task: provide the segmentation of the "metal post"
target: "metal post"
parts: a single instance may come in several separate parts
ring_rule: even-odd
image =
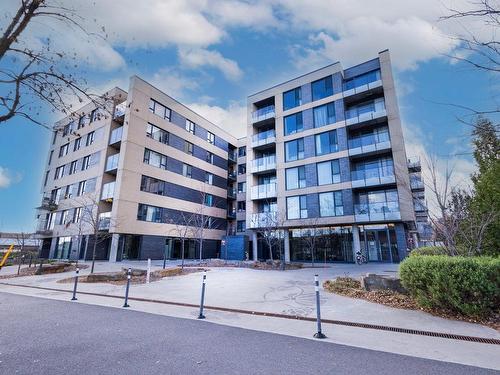
[[[150,282],[151,266],[151,259],[149,258],[148,257],[147,266],[146,283],[149,284]]]
[[[321,326],[320,304],[319,285],[318,275],[315,275],[315,284],[316,302],[317,322],[317,331],[314,335],[315,338],[322,339],[326,338],[326,336],[322,333]]]
[[[79,269],[78,267],[76,268],[75,283],[74,281],[73,295],[71,300],[73,301],[77,300],[76,295],[78,281],[79,273]]]
[[[125,301],[123,307],[130,307],[128,304],[128,297],[130,284],[131,276],[131,268],[128,268],[127,275],[127,281],[125,295]]]
[[[203,315],[204,299],[205,294],[206,278],[206,272],[205,270],[203,274],[202,285],[202,289],[200,306],[200,310],[199,314],[198,319],[205,319],[205,316]]]

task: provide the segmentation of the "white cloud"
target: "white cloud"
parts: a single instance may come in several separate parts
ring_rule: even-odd
[[[181,48],[179,51],[179,56],[181,63],[192,68],[198,68],[204,66],[210,66],[221,71],[227,79],[235,81],[242,77],[243,73],[236,62],[223,56],[219,52],[202,49],[187,49]]]
[[[236,102],[232,102],[225,108],[219,106],[202,103],[194,103],[186,105],[191,109],[215,124],[219,126],[232,135],[237,138],[245,137],[246,133],[247,110],[246,106]]]
[[[12,174],[9,170],[5,168],[0,166],[0,188],[7,188],[11,185],[17,183],[21,180],[22,176],[18,173]]]
[[[184,76],[177,70],[173,67],[164,67],[153,74],[153,75],[149,80],[151,84],[178,100],[185,100],[188,91],[197,90],[199,87],[198,80]]]
[[[241,27],[250,27],[256,29],[262,30],[269,27],[278,26],[279,22],[274,15],[273,12],[272,4],[265,1],[251,3],[243,1],[225,1],[217,0],[210,2],[209,10],[214,18],[214,21],[223,25]]]

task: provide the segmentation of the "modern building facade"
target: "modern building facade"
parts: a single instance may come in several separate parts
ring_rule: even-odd
[[[42,255],[56,258],[91,258],[96,243],[96,258],[108,260],[181,258],[181,246],[184,241],[186,258],[217,257],[232,259],[268,259],[271,255],[264,239],[266,231],[275,233],[283,250],[281,255],[273,248],[273,259],[283,256],[288,261],[353,262],[356,250],[362,250],[370,261],[397,262],[406,256],[409,234],[415,231],[415,213],[406,154],[388,51],[382,51],[377,58],[347,69],[336,63],[252,95],[248,99],[247,137],[239,139],[205,119],[138,77],[132,77],[128,92],[116,88],[107,94],[113,100],[106,112],[89,105],[56,125],[46,169],[43,203],[39,208],[39,235],[43,238]],[[84,214],[90,211],[99,224],[90,226]],[[310,246],[311,235],[316,239],[314,249]]]

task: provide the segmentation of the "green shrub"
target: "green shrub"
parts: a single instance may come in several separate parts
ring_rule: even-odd
[[[484,257],[451,257],[450,256],[412,256],[405,259],[400,266],[400,276],[403,285],[415,299],[420,306],[442,309],[468,316],[485,316],[498,309],[500,304],[500,258]]]
[[[446,255],[446,250],[444,247],[440,246],[425,246],[427,247],[422,247],[414,249],[411,251],[410,255],[414,256],[415,255]]]

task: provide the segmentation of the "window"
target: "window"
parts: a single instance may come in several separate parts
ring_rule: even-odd
[[[86,142],[86,146],[90,146],[94,141],[95,137],[95,132],[93,131],[87,134]]]
[[[331,124],[336,122],[335,109],[334,102],[324,105],[320,106],[313,109],[313,113],[314,127],[321,127],[326,125]]]
[[[285,143],[285,161],[290,161],[299,160],[304,158],[304,140],[305,139],[301,138],[296,140],[290,141]]]
[[[212,173],[206,172],[205,175],[205,183],[212,185],[213,185],[213,177],[214,177]]]
[[[49,154],[49,155],[48,163],[49,167],[52,161],[53,154],[53,150],[51,150]]]
[[[216,143],[215,142],[215,135],[212,133],[207,131],[207,141],[212,144]]]
[[[90,116],[90,123],[94,122],[94,121],[98,120],[98,111],[99,110],[95,109],[91,111]]]
[[[63,177],[64,173],[64,166],[61,166],[56,168],[55,173],[54,179],[59,179]]]
[[[240,193],[245,193],[246,191],[246,182],[239,182],[237,185],[237,192]]]
[[[214,154],[210,152],[207,151],[206,156],[206,161],[211,164],[214,164]]]
[[[81,143],[81,137],[80,137],[76,139],[75,138],[74,144],[73,151],[76,151],[80,149]]]
[[[286,135],[294,134],[303,130],[303,121],[302,112],[301,112],[285,117],[284,116],[285,134]]]
[[[284,111],[301,105],[301,89],[302,88],[298,87],[294,89],[283,93],[283,109]]]
[[[57,137],[57,132],[58,134],[57,130],[53,132],[53,135],[52,144],[55,144]]]
[[[336,183],[340,183],[340,168],[338,160],[329,161],[317,163],[317,167],[318,185],[323,185]]]
[[[239,157],[243,157],[246,156],[246,146],[243,146],[238,149],[238,155]]]
[[[76,161],[72,161],[70,165],[69,173],[70,175],[75,173],[77,169],[77,161],[75,160]]]
[[[312,97],[313,101],[314,101],[333,95],[333,89],[332,76],[329,76],[314,82],[312,82]]]
[[[80,129],[84,127],[85,125],[85,115],[82,115],[79,117],[78,124],[77,128]]]
[[[61,225],[69,223],[68,218],[69,210],[63,210],[61,213],[60,220],[59,224]]]
[[[244,212],[246,209],[246,202],[244,201],[241,201],[237,202],[237,211],[240,212]]]
[[[44,187],[47,185],[50,171],[46,171],[44,181]]]
[[[303,195],[299,196],[287,197],[287,218],[291,219],[308,218],[307,205],[307,195]]]
[[[139,204],[138,207],[138,214],[137,219],[143,221],[160,223],[163,221],[162,218],[162,208],[154,206],[151,206],[143,204]]]
[[[246,229],[246,221],[242,220],[243,221],[237,221],[237,232],[244,232]]]
[[[190,178],[192,177],[192,166],[187,164],[183,164],[183,170],[182,172],[183,176]]]
[[[300,188],[305,188],[306,186],[305,168],[306,167],[302,166],[300,167],[290,168],[286,169],[286,189],[289,190]]]
[[[185,127],[186,131],[194,135],[195,133],[195,123],[187,119],[186,118]]]
[[[170,121],[171,115],[171,110],[165,106],[156,101],[152,99],[150,99],[149,110],[156,115],[160,116],[160,117],[169,121]]]
[[[69,143],[67,143],[63,145],[60,148],[59,153],[59,157],[65,156],[68,152],[69,148]]]
[[[169,143],[169,133],[166,131],[155,126],[155,125],[148,123],[146,132],[146,136],[162,143],[167,144]]]
[[[212,207],[213,205],[213,195],[211,194],[205,194],[204,199],[204,204],[209,207]]]
[[[316,153],[317,156],[326,154],[339,151],[338,150],[337,138],[336,130],[331,131],[315,135]]]
[[[185,141],[184,144],[184,152],[190,155],[194,155],[193,154],[194,145],[191,143],[187,141]]]
[[[366,84],[380,80],[381,78],[380,70],[378,69],[373,71],[372,71],[349,79],[344,82],[344,90],[349,90]]]
[[[167,156],[161,154],[151,150],[147,149],[145,149],[144,156],[144,163],[154,166],[158,168],[166,169],[167,167]]]
[[[86,183],[86,181],[80,181],[78,185],[77,196],[80,196],[85,193]]]
[[[74,209],[73,222],[74,223],[79,223],[81,218],[82,208],[80,207],[78,207]]]
[[[342,191],[337,191],[333,192],[321,193],[319,195],[320,215],[321,217],[336,216],[343,216],[343,208]]]
[[[64,126],[62,135],[63,137],[68,135],[68,134],[70,130],[69,124]]]
[[[83,171],[89,168],[90,164],[90,155],[86,156],[82,159],[82,165],[81,170]]]
[[[246,164],[239,164],[238,167],[238,173],[239,175],[246,174]]]

